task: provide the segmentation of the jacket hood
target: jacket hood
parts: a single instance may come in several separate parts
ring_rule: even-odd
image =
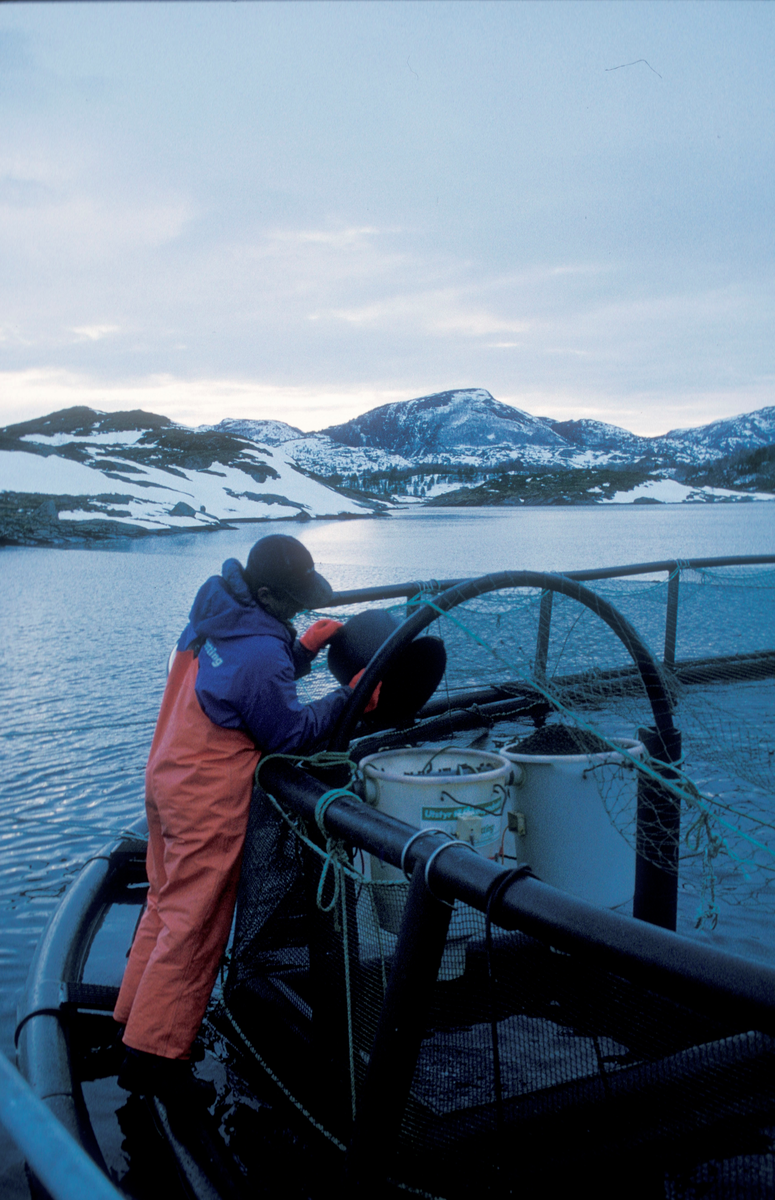
[[[201,587],[194,601],[190,614],[190,627],[196,637],[228,638],[255,635],[273,636],[288,643],[293,639],[290,629],[268,613],[255,601],[245,580],[241,564],[235,559],[229,559],[223,564],[221,576],[211,576]]]

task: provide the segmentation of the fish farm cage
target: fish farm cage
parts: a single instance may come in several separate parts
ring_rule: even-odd
[[[271,754],[258,763],[232,943],[203,1037],[228,1060],[230,1087],[244,1098],[238,1122],[232,1105],[215,1103],[227,1166],[188,1190],[199,1197],[272,1195],[261,1103],[251,1103],[269,1081],[308,1134],[277,1148],[292,1156],[313,1144],[324,1166],[288,1195],[419,1195],[453,1200],[574,1193],[585,1186],[598,1197],[680,1200],[775,1196],[775,967],[675,933],[678,909],[690,894],[698,925],[711,930],[731,903],[773,914],[775,704],[764,695],[775,675],[775,557],[660,562],[563,575],[522,572],[339,593],[330,608],[351,614],[382,604],[402,619],[366,667],[326,753],[303,759]],[[369,804],[364,760],[401,747],[424,747],[429,767],[450,748],[466,747],[473,762],[559,731],[579,756],[590,758],[591,736],[613,753],[632,784],[624,801],[609,772],[586,766],[611,826],[632,852],[634,901],[610,910],[536,876],[522,852],[515,769],[503,807],[499,852],[486,857],[440,821],[402,820]],[[55,919],[21,1013],[20,1056],[27,1077],[99,1158],[78,1079],[98,1076],[100,1053],[76,1015],[110,1009],[114,989],[89,984],[90,950],[110,905],[137,903],[143,851],[136,838],[121,840],[90,864]],[[448,666],[438,691],[416,715],[362,716],[374,688],[426,630],[445,641]],[[331,687],[322,662],[299,687],[308,699]],[[644,752],[625,749],[635,735]]]
[[[775,970],[675,935],[680,858],[688,820],[712,847],[715,834],[707,799],[686,775],[676,717],[690,685],[758,682],[775,673],[772,649],[676,659],[679,578],[704,564],[643,564],[631,573],[668,573],[664,655],[659,663],[626,616],[578,578],[511,572],[466,582],[407,587],[408,617],[370,662],[332,744],[348,750],[352,761],[407,743],[429,746],[429,761],[460,732],[486,726],[490,746],[514,735],[515,718],[539,728],[560,719],[582,750],[591,728],[618,747],[600,715],[616,702],[634,705],[647,755],[636,764],[637,798],[626,815],[610,811],[636,848],[634,915],[602,909],[537,880],[527,865],[487,859],[441,830],[413,828],[363,804],[363,779],[344,776],[334,754],[302,764],[271,757],[259,766],[221,1019],[237,1047],[271,1074],[315,1126],[344,1153],[344,1179],[356,1191],[390,1185],[434,1196],[506,1196],[591,1186],[597,1196],[626,1193],[639,1197],[760,1196],[775,1195]],[[435,621],[459,614],[454,630],[492,654],[493,598],[513,611],[514,591],[525,589],[532,595],[535,639],[510,681],[485,676],[474,663],[452,697],[437,697],[404,729],[364,733],[357,719],[373,688],[404,648]],[[562,600],[591,614],[625,648],[627,661],[592,671],[571,654],[571,671],[550,663],[550,627]],[[369,868],[374,861],[396,868],[389,879]]]

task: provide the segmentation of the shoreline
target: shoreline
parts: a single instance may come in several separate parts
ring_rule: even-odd
[[[14,512],[3,517],[0,509],[0,548],[86,548],[119,542],[186,534],[205,534],[232,530],[241,525],[270,525],[280,522],[292,522],[304,526],[323,521],[345,522],[388,518],[395,514],[426,512],[451,515],[458,510],[462,515],[476,508],[484,508],[494,513],[501,511],[540,511],[550,509],[610,510],[725,507],[775,502],[773,497],[714,497],[676,502],[637,498],[632,501],[598,500],[571,501],[560,499],[543,503],[457,504],[442,505],[435,502],[399,503],[360,513],[337,513],[310,515],[304,512],[282,517],[233,517],[225,521],[203,512],[203,519],[192,524],[152,528],[112,520],[108,517],[78,521],[62,519],[58,516],[53,497],[43,497],[41,503],[31,512]]]
[[[208,533],[229,530],[245,524],[273,524],[280,521],[305,525],[323,520],[351,521],[381,517],[385,511],[365,511],[361,513],[335,513],[312,516],[299,510],[294,516],[272,517],[233,517],[226,521],[203,512],[202,519],[192,524],[151,528],[101,517],[72,520],[59,518],[54,497],[44,496],[38,506],[30,512],[18,511],[3,515],[5,519],[0,519],[0,547],[82,548],[125,540],[136,540],[148,537],[161,537],[179,534]]]

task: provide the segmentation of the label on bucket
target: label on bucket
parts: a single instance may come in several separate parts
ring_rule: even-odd
[[[461,816],[472,816],[483,812],[500,815],[503,805],[503,798],[496,797],[491,800],[474,808],[465,805],[457,806],[422,806],[422,821],[432,822],[441,821],[455,821]]]
[[[466,815],[458,817],[456,824],[455,833],[456,838],[469,844],[474,847],[488,845],[499,838],[500,830],[500,822],[492,818],[483,819],[481,815]]]

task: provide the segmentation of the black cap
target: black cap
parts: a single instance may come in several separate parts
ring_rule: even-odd
[[[254,596],[261,586],[278,589],[287,593],[303,607],[308,609],[317,608],[329,602],[334,593],[327,581],[314,570],[314,563],[308,550],[301,542],[289,535],[275,534],[263,538],[254,545],[248,557],[245,577]]]

